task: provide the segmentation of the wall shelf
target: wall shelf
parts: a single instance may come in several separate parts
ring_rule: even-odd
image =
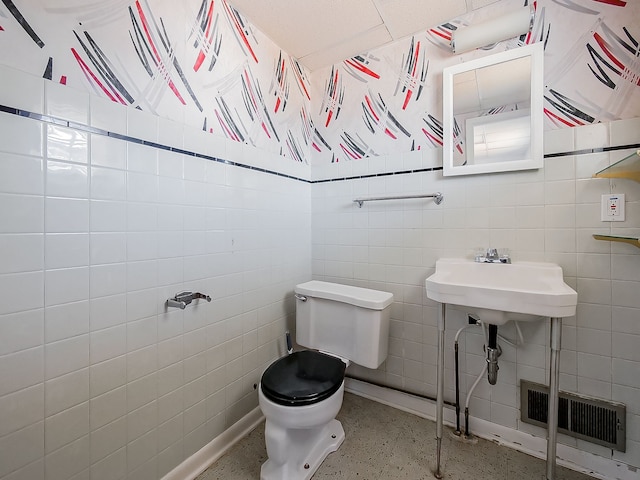
[[[593,234],[593,238],[597,240],[611,241],[616,242],[628,243],[637,247],[640,248],[640,239],[636,237],[619,236],[613,235],[609,235]]]
[[[636,182],[640,182],[640,150],[633,153],[613,164],[592,175],[595,178],[625,178],[635,180]]]

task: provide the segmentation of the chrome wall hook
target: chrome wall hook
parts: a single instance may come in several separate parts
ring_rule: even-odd
[[[177,294],[172,298],[166,300],[166,307],[174,307],[184,309],[195,299],[204,299],[208,302],[211,302],[211,296],[197,292],[193,293],[193,292],[184,291]]]

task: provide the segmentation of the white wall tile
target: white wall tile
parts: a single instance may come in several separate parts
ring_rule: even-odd
[[[148,174],[132,172],[127,172],[127,200],[131,202],[158,202],[159,189],[158,178],[157,176]]]
[[[91,134],[91,165],[121,169],[126,169],[126,150],[127,144],[125,141],[102,135]]]
[[[126,325],[120,325],[91,333],[90,338],[91,363],[94,364],[120,356],[126,353]]]
[[[87,368],[47,381],[45,384],[45,416],[50,416],[86,401],[89,399],[89,369]]]
[[[89,403],[85,402],[55,415],[49,416],[45,421],[45,453],[49,453],[88,434],[89,432]]]
[[[129,352],[148,346],[157,342],[157,319],[156,315],[151,317],[127,323],[127,347]]]
[[[68,268],[53,270],[47,270],[45,273],[45,305],[50,306],[85,300],[89,298],[89,267],[79,267],[77,268]]]
[[[153,430],[127,445],[127,468],[130,474],[130,478],[142,478],[143,473],[138,472],[134,474],[135,470],[139,468],[143,468],[145,463],[153,457],[157,452],[157,430]],[[154,471],[154,476],[148,478],[156,478]]]
[[[128,261],[133,261],[152,260],[158,257],[157,238],[155,232],[135,232],[131,233],[127,233],[127,244],[126,249]]]
[[[47,344],[45,348],[45,378],[48,380],[78,370],[89,367],[89,334],[84,334],[64,340]]]
[[[155,315],[158,311],[157,304],[158,296],[159,292],[155,289],[148,289],[128,293],[126,300],[127,311],[126,312],[126,320],[130,322]]]
[[[130,291],[148,289],[155,286],[157,277],[157,265],[156,261],[140,261],[136,262],[131,262],[127,263],[127,289]]]
[[[153,373],[158,370],[158,360],[157,345],[155,344],[139,349],[127,354],[127,378],[129,382]]]
[[[41,270],[37,272],[20,273],[0,275],[0,315],[40,308],[44,307],[44,274]]]
[[[144,111],[131,108],[126,109],[127,121],[127,134],[135,138],[154,142],[158,141],[158,117]]]
[[[44,422],[39,422],[28,427],[1,438],[0,439],[0,476],[3,476],[28,464],[42,457],[44,453]]]
[[[49,196],[83,198],[88,197],[89,190],[88,171],[88,167],[84,165],[47,160],[46,185],[46,194]]]
[[[0,104],[36,113],[44,113],[44,87],[45,79],[2,65],[0,68],[0,76],[3,80],[3,87],[0,93]]]
[[[44,230],[44,197],[38,196],[0,194],[0,233],[42,233]]]
[[[45,471],[47,480],[64,480],[89,467],[90,463],[90,440],[88,435],[77,440],[54,452],[49,454],[45,458]]]
[[[122,232],[126,231],[126,202],[102,201],[90,201],[90,213],[91,217],[90,224],[90,228],[92,232]]]
[[[620,385],[624,385],[628,387],[640,388],[640,379],[638,376],[638,372],[640,368],[640,362],[636,362],[629,360],[625,360],[618,358],[614,358],[612,361],[613,383]]]
[[[44,337],[43,314],[43,309],[37,309],[18,312],[13,314],[0,315],[0,355],[5,355],[41,345]]]
[[[161,143],[172,147],[181,148],[183,147],[183,131],[186,127],[184,125],[171,119],[160,117],[158,120],[158,138]]]
[[[80,199],[58,198],[48,197],[45,202],[46,206],[45,225],[47,233],[74,233],[87,232],[89,229],[89,201],[86,199]]]
[[[640,142],[640,117],[635,118],[613,121],[608,124],[611,145],[614,146],[627,145]]]
[[[544,154],[570,152],[574,150],[574,133],[572,129],[566,128],[561,129],[547,130],[544,134]],[[547,167],[549,162],[553,162],[556,159],[548,159],[545,163],[545,167]]]
[[[606,357],[611,356],[612,351],[611,338],[611,333],[603,330],[592,329],[579,327],[577,329],[577,342],[576,346],[578,351],[589,354],[605,356]]]
[[[611,255],[611,278],[617,280],[640,281],[640,255]]]
[[[152,401],[157,398],[157,375],[154,373],[149,375],[128,383],[127,386],[127,407],[129,412],[130,412]]]
[[[126,356],[124,355],[90,366],[90,391],[92,397],[98,396],[109,391],[122,386],[126,384],[127,378],[126,372],[127,362]]]
[[[126,234],[122,233],[117,233],[106,232],[102,233],[90,233],[90,263],[94,265],[124,262],[126,259]]]
[[[85,125],[89,123],[89,95],[85,92],[67,87],[69,86],[56,83],[48,80],[45,84],[45,94],[46,114],[55,117],[78,123]]]
[[[182,179],[183,173],[183,155],[173,152],[165,150],[160,150],[158,153],[158,174],[165,177],[176,179]],[[224,177],[224,166],[221,164],[223,179]]]
[[[48,124],[46,127],[46,153],[48,159],[54,159],[85,164],[88,164],[89,152],[89,135],[85,132],[56,125]]]
[[[4,113],[0,113],[0,132],[2,132],[2,144],[0,150],[4,152],[41,157],[43,156],[43,127],[41,123],[33,121],[23,117]]]
[[[639,282],[625,281],[611,281],[612,291],[612,301],[614,305],[622,306],[625,307],[640,308],[640,299],[637,294],[638,290]]]
[[[117,102],[91,95],[90,98],[90,125],[100,129],[121,134],[126,134],[127,122],[126,114],[127,110],[125,106]]]
[[[640,311],[637,309],[622,307],[612,307],[612,332],[628,333],[640,335],[640,324],[637,320],[640,316]]]
[[[126,218],[127,222],[127,230],[131,232],[152,231],[156,231],[158,227],[158,208],[155,204],[139,203],[129,203],[127,206]]]
[[[125,322],[127,313],[126,296],[123,294],[106,297],[91,299],[91,304],[90,325],[91,331],[95,331],[121,324]]]
[[[0,274],[25,272],[43,269],[43,255],[42,255],[44,240],[42,234],[0,234],[0,251],[12,253],[10,255],[6,255],[2,264],[0,264]]]
[[[99,460],[91,466],[91,478],[98,480],[107,480],[125,478],[126,476],[126,449],[123,447],[106,457]],[[93,445],[93,437],[92,439],[92,447]]]
[[[0,426],[0,437],[21,429],[44,419],[44,384],[37,384],[32,387],[17,391],[17,392],[0,397],[0,415],[4,420]]]
[[[91,461],[95,462],[121,449],[126,443],[127,433],[126,416],[121,418],[98,429],[93,430],[91,434]],[[126,468],[126,457],[122,465]]]
[[[90,266],[90,294],[91,298],[95,298],[120,294],[126,292],[126,265],[123,263],[115,263],[111,264]]]
[[[133,411],[127,415],[128,442],[130,442],[136,439],[150,431],[157,426],[157,416],[158,414],[156,401],[153,401],[148,404]]]
[[[105,394],[91,399],[90,408],[90,423],[92,430],[99,428],[119,418],[123,417],[126,413],[126,387],[121,387]]]
[[[126,200],[126,174],[124,171],[108,168],[103,168],[92,166],[91,171],[91,198],[103,200]]]
[[[86,266],[89,264],[89,235],[85,233],[76,233],[72,234],[49,234],[45,235],[45,267],[48,269],[55,269]]]
[[[575,148],[578,150],[605,147],[609,145],[609,129],[607,123],[598,123],[596,124],[580,126],[572,129],[575,135]]]
[[[129,142],[127,145],[127,170],[130,172],[138,172],[151,174],[155,175],[158,174],[158,149],[145,145]]]
[[[571,204],[575,203],[575,182],[572,178],[571,180],[565,180],[545,182],[545,202],[547,205],[560,204]]]
[[[43,159],[39,157],[34,157],[10,154],[11,153],[0,153],[0,192],[5,193],[12,193],[40,195],[44,193],[44,180]]]

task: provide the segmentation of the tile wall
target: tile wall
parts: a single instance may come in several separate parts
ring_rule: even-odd
[[[292,286],[311,277],[310,184],[297,178],[309,177],[308,167],[162,119],[3,67],[0,105],[10,108],[0,113],[0,338],[0,476],[2,480],[158,479],[257,405],[255,385],[264,366],[283,353],[283,331],[293,323]],[[182,310],[165,308],[165,300],[183,290],[201,291],[214,297],[210,304],[200,300]],[[268,165],[280,171],[266,172],[214,160],[218,158],[258,168]],[[12,114],[11,108],[47,116],[44,121]],[[149,141],[185,150],[181,153],[132,140]],[[103,135],[107,132],[133,138],[129,140]],[[193,152],[215,158],[210,160],[183,153]]]
[[[433,397],[436,392],[436,346],[438,305],[426,298],[423,280],[433,272],[436,258],[451,256],[472,257],[477,247],[509,248],[514,260],[551,261],[563,266],[566,282],[578,291],[577,316],[564,320],[561,359],[561,389],[626,403],[628,411],[627,453],[619,453],[585,442],[562,437],[561,441],[606,457],[640,467],[640,297],[640,248],[593,240],[594,232],[640,236],[640,185],[630,180],[591,179],[592,174],[631,153],[630,149],[597,153],[601,147],[640,144],[640,119],[545,132],[546,153],[560,155],[546,158],[543,170],[474,176],[442,178],[441,170],[375,177],[378,173],[428,169],[439,165],[438,152],[430,150],[393,157],[377,157],[340,165],[314,166],[314,180],[339,179],[331,182],[315,182],[312,188],[312,250],[314,278],[386,290],[394,293],[389,358],[378,371],[351,366],[353,376]],[[544,437],[544,430],[519,422],[519,379],[546,383],[548,375],[548,322],[521,324],[526,343],[516,348],[504,343],[497,386],[482,381],[471,399],[471,415]],[[462,399],[484,364],[482,334],[476,329],[461,335]],[[627,221],[613,224],[600,222],[600,196],[609,193],[626,193]],[[456,331],[467,322],[463,312],[450,309],[447,326],[447,397],[454,400],[453,341]],[[427,199],[365,203],[361,209],[352,200],[358,197],[426,193],[443,192],[445,201],[439,206]],[[499,329],[507,339],[517,339],[513,323]],[[593,153],[574,154],[585,149]]]

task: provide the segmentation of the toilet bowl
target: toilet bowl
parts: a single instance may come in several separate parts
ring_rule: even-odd
[[[390,306],[393,300],[391,293],[325,282],[313,281],[296,286],[296,313],[297,342],[303,346],[316,349],[299,351],[281,358],[269,366],[263,373],[258,391],[260,407],[265,417],[265,440],[268,458],[261,468],[261,480],[307,480],[312,476],[328,454],[338,449],[345,437],[342,425],[335,418],[340,410],[344,394],[344,376],[350,360],[369,368],[378,368],[387,356]]]

